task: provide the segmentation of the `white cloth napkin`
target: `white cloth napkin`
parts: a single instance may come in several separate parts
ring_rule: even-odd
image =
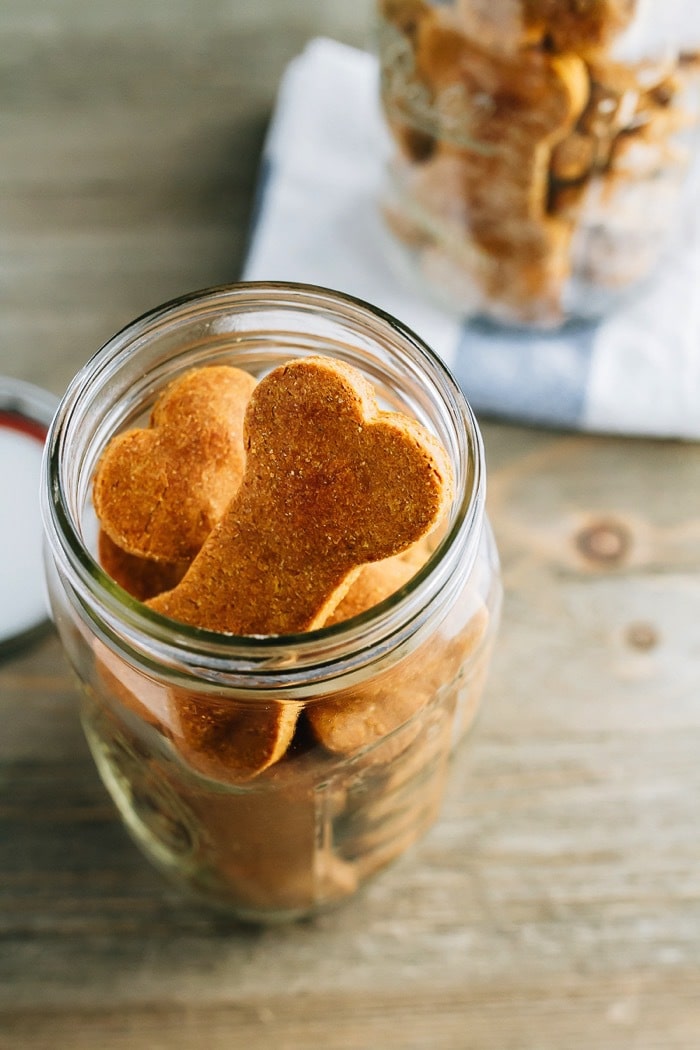
[[[688,215],[681,244],[653,285],[641,296],[601,322],[544,335],[485,329],[462,322],[421,294],[392,261],[396,251],[379,213],[379,196],[389,143],[379,107],[378,68],[375,55],[318,37],[285,70],[265,148],[244,279],[300,281],[330,287],[360,297],[399,317],[427,342],[454,372],[476,413],[512,420],[580,430],[700,439],[700,216],[697,207]]]

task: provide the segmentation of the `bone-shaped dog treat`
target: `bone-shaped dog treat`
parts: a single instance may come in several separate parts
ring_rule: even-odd
[[[451,214],[444,216],[450,230],[438,235],[450,256],[470,274],[485,294],[518,306],[525,304],[555,301],[569,270],[570,226],[547,215],[551,150],[574,126],[588,99],[589,81],[585,63],[575,54],[555,55],[529,48],[508,52],[489,51],[481,41],[470,40],[445,18],[420,22],[415,47],[416,80],[429,89],[438,120],[445,112],[444,140],[406,181],[408,196],[425,198],[426,216],[444,213],[450,201]],[[485,148],[474,149],[474,140]],[[439,185],[444,176],[448,186]]]
[[[639,0],[522,0],[524,23],[529,31],[537,30],[549,40],[551,46],[560,51],[572,50],[580,52],[599,49],[612,43],[613,38],[630,24],[636,12]]]
[[[420,21],[424,18],[433,16],[433,12],[427,0],[380,0],[379,7],[380,16],[388,22],[393,24],[404,33],[409,36],[413,36]]]
[[[246,635],[275,635],[311,630],[326,620],[364,564],[393,556],[430,531],[445,512],[452,494],[452,468],[442,445],[419,423],[400,414],[379,411],[372,386],[353,367],[326,357],[298,359],[278,368],[261,381],[251,397],[245,417],[246,469],[238,492],[178,587],[148,602],[151,608],[173,619],[210,630]]]
[[[441,92],[464,92],[465,104],[461,112],[463,126],[454,128],[455,138],[467,145],[474,143],[502,148],[504,134],[510,149],[523,142],[530,150],[538,143],[549,142],[564,135],[581,113],[588,99],[589,83],[584,62],[576,55],[551,55],[541,51],[526,49],[510,54],[491,52],[468,38],[447,20],[424,20],[419,24],[415,46],[415,66],[417,78],[430,90],[439,113]]]
[[[245,783],[277,762],[287,751],[295,733],[299,712],[298,705],[273,702],[240,704],[232,699],[193,693],[162,682],[129,663],[96,638],[92,642],[96,674],[115,707],[129,711],[167,735],[173,746],[192,769],[219,782],[234,784]]]
[[[550,50],[584,52],[595,51],[612,43],[613,39],[631,23],[639,0],[496,0],[456,0],[455,11],[460,24],[467,35],[495,51],[511,51],[530,46],[546,45]]]
[[[94,507],[104,532],[126,553],[166,562],[190,561],[224,511],[240,482],[245,456],[242,438],[242,423],[245,407],[256,382],[247,372],[228,366],[213,366],[191,370],[173,382],[158,399],[151,415],[151,427],[127,431],[116,436],[105,449],[96,471],[93,492]]]
[[[173,743],[191,767],[208,776],[223,782],[238,783],[247,781],[274,764],[285,754],[293,737],[299,714],[298,705],[277,703],[237,703],[229,697],[222,700],[201,695],[172,692],[171,704],[177,715],[177,731],[173,738]]]

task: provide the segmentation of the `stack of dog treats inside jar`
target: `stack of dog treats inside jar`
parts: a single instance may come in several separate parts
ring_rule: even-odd
[[[406,249],[424,284],[463,315],[485,317],[504,324],[555,328],[571,318],[598,318],[655,272],[682,217],[696,140],[700,62],[700,8],[691,0],[448,0],[447,4],[421,0],[379,0],[383,107],[395,142],[383,212],[394,236]]]

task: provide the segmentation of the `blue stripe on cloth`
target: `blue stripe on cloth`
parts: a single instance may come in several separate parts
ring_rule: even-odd
[[[474,409],[480,414],[506,416],[533,423],[569,427],[579,425],[583,419],[596,325],[590,324],[572,325],[555,333],[536,333],[470,324],[462,329],[455,356],[451,363],[452,370]]]

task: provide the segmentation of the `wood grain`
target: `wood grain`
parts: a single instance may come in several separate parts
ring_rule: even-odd
[[[238,926],[185,900],[148,867],[126,836],[96,775],[79,727],[73,684],[54,636],[0,665],[0,1048],[94,1050],[207,1048],[501,1050],[695,1050],[700,1044],[700,641],[700,446],[567,435],[488,423],[484,426],[490,477],[489,506],[503,560],[506,595],[503,628],[484,713],[472,739],[456,759],[442,819],[429,835],[350,905],[310,922],[266,930]],[[42,383],[58,393],[79,366],[116,328],[163,298],[237,276],[243,256],[260,149],[280,72],[309,36],[324,33],[356,43],[366,42],[370,4],[184,1],[109,4],[69,0],[51,8],[37,0],[7,0],[0,9],[2,332],[0,371]]]

